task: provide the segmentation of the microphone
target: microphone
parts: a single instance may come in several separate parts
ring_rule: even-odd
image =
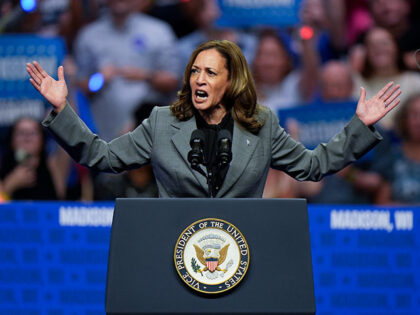
[[[204,164],[204,159],[203,150],[205,143],[205,135],[203,131],[199,129],[197,129],[192,132],[190,142],[191,149],[188,154],[188,160],[190,163],[192,168],[197,170],[198,168],[199,170],[199,164]]]
[[[232,142],[232,136],[229,130],[223,129],[218,132],[217,143],[217,160],[220,166],[223,167],[227,165],[231,162],[232,158],[231,144]]]

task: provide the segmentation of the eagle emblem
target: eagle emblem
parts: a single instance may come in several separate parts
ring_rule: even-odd
[[[193,257],[191,262],[193,270],[197,273],[204,274],[202,273],[207,271],[213,274],[216,271],[220,271],[226,273],[228,269],[233,262],[229,262],[225,269],[221,268],[221,265],[225,262],[230,244],[223,245],[226,241],[223,237],[213,234],[207,234],[199,239],[198,242],[201,245],[193,244],[195,250],[196,256],[198,260],[204,267],[200,268],[195,259]],[[213,275],[207,275],[207,277],[215,278],[219,275],[215,274]]]
[[[227,254],[228,248],[230,244],[225,245],[222,249],[214,248],[210,248],[208,247],[204,249],[201,248],[194,243],[194,246],[198,260],[204,265],[205,265],[204,269],[199,269],[196,271],[201,273],[208,270],[213,273],[216,270],[226,272],[226,270],[219,267],[225,261]]]
[[[249,261],[249,250],[245,239],[240,231],[232,224],[226,221],[215,218],[205,218],[197,221],[193,223],[184,230],[178,239],[174,251],[174,259],[175,267],[181,278],[187,285],[195,290],[206,293],[219,293],[229,290],[240,282],[248,269]]]

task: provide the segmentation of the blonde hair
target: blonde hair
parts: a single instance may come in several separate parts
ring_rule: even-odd
[[[245,58],[239,47],[235,44],[226,40],[212,40],[201,44],[193,52],[185,69],[182,86],[175,101],[170,107],[173,114],[180,120],[187,120],[194,115],[194,107],[192,101],[192,93],[189,81],[193,63],[200,52],[211,49],[216,49],[226,61],[226,67],[229,73],[229,78],[230,84],[226,91],[223,99],[223,103],[227,107],[226,110],[230,110],[233,118],[236,121],[247,130],[255,134],[262,128],[264,122],[258,120],[257,117],[258,110],[256,88],[252,76]]]

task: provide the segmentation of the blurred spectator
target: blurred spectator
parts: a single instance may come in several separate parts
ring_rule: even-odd
[[[364,34],[373,24],[373,20],[369,10],[368,0],[346,0],[346,34],[347,41],[349,46],[353,46],[363,33]]]
[[[133,108],[141,102],[148,100],[166,104],[171,100],[177,84],[178,60],[177,61],[175,36],[169,25],[159,20],[141,13],[132,12],[137,11],[139,4],[138,0],[108,0],[109,14],[82,29],[76,41],[75,53],[78,69],[78,76],[81,88],[91,96],[91,110],[100,135],[105,140],[110,140],[119,135],[123,127],[129,122]],[[89,80],[94,73],[101,73],[104,79],[104,85],[95,94],[89,86]]]
[[[392,148],[386,155],[381,156],[378,160],[379,168],[387,180],[382,186],[377,198],[377,202],[381,204],[420,204],[420,94],[416,94],[403,104],[397,116],[396,127],[401,137],[401,144]]]
[[[299,14],[302,25],[308,26],[314,31],[315,41],[314,46],[319,54],[319,58],[321,63],[325,62],[332,59],[338,59],[346,53],[347,45],[346,35],[345,4],[342,0],[303,0]]]
[[[320,75],[321,98],[322,102],[337,102],[344,101],[357,100],[353,95],[354,85],[352,75],[350,68],[346,63],[339,61],[328,61],[322,68]]]
[[[406,70],[402,61],[401,55],[395,40],[387,30],[378,27],[374,27],[366,33],[365,42],[366,55],[363,66],[360,72],[356,77],[356,86],[360,86],[364,87],[368,98],[373,96],[378,89],[389,81],[392,81],[400,85],[403,92],[400,96],[401,103],[403,103],[414,94],[417,93],[420,87],[420,74]],[[393,119],[399,109],[398,107],[392,111],[383,119],[378,123],[383,127],[387,129],[391,129],[393,125]],[[355,96],[361,92],[356,90]]]
[[[13,17],[3,26],[5,32],[14,33],[30,33],[45,36],[61,36],[65,41],[69,53],[71,53],[74,39],[80,28],[85,24],[93,20],[97,17],[99,10],[98,0],[63,0],[59,1],[55,0],[38,0],[36,9],[31,12],[25,12],[20,9],[20,1],[14,0],[5,0],[0,2],[0,16],[5,20],[9,17]]]
[[[0,33],[26,33],[37,32],[41,24],[41,16],[39,10],[34,10],[30,12],[26,12],[21,9],[20,2],[19,0],[4,0],[0,2]]]
[[[198,26],[194,17],[193,19],[195,13],[198,12],[201,1],[193,0],[182,1],[178,0],[154,0],[153,2],[147,10],[147,13],[155,17],[165,21],[170,24],[178,38],[180,38],[189,34],[196,30]]]
[[[410,29],[411,25],[411,17],[410,19],[411,5],[410,0],[369,0],[369,4],[370,12],[374,21],[375,26],[384,28],[392,34],[395,38],[399,38]]]
[[[260,34],[257,52],[253,66],[253,72],[258,94],[258,101],[276,112],[280,109],[300,105],[311,98],[313,94],[317,65],[316,54],[311,53],[303,58],[302,69],[298,69],[294,70],[291,56],[288,52],[282,40],[274,30],[265,30]],[[314,48],[310,46],[312,39],[302,41],[306,51]]]
[[[416,70],[412,61],[413,52],[419,47],[420,39],[420,21],[414,10],[418,5],[417,1],[405,0],[368,0],[369,10],[373,19],[373,25],[385,29],[394,37],[404,59],[405,64],[409,69]],[[365,53],[363,47],[359,45],[355,45],[352,49],[351,58],[356,65],[359,64],[358,60],[363,57]],[[358,42],[362,41],[363,36],[360,37]]]
[[[420,20],[416,16],[414,10],[416,1],[406,0],[370,0],[370,9],[375,25],[384,28],[392,34],[396,39],[398,46],[401,51],[406,66],[413,70],[418,70],[414,67],[412,67],[412,56],[414,51],[420,47]]]
[[[158,190],[151,165],[145,165],[140,168],[124,172],[120,174],[113,174],[101,173],[96,176],[94,183],[95,189],[94,196],[95,200],[114,200],[117,198],[149,198],[158,197]],[[134,126],[132,126],[132,130],[139,126],[144,119],[148,118],[152,110],[155,105],[152,103],[141,103],[136,109],[133,114],[135,122]]]
[[[189,15],[189,17],[197,26],[197,30],[181,38],[178,45],[178,52],[181,59],[181,69],[184,69],[193,50],[200,44],[206,41],[214,39],[221,40],[225,39],[236,43],[241,49],[248,63],[252,64],[255,53],[256,41],[255,37],[240,30],[229,28],[220,28],[213,25],[221,13],[217,0],[194,0],[192,1],[185,2],[184,6]]]
[[[420,32],[419,34],[420,24],[417,29],[411,29],[403,35],[400,45],[402,52],[403,61],[406,68],[409,70],[420,72],[420,67],[417,65],[420,64],[420,55],[417,50],[420,49]],[[417,64],[416,62],[417,59]]]
[[[58,188],[63,186],[54,181],[53,168],[51,164],[52,160],[47,157],[45,141],[45,136],[41,124],[32,118],[20,118],[11,128],[7,150],[0,167],[0,178],[3,184],[3,193],[8,196],[11,200],[55,200],[64,195],[64,192]]]

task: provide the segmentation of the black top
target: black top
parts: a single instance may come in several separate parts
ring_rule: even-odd
[[[41,156],[39,165],[36,170],[36,181],[34,185],[30,187],[26,187],[20,188],[13,192],[11,196],[10,196],[12,200],[58,200],[55,188],[50,171],[49,171],[45,157]],[[3,162],[0,167],[0,179],[3,180],[14,168],[18,166],[18,162],[13,158],[11,154],[8,154]]]
[[[220,166],[217,162],[217,135],[220,130],[225,129],[229,131],[233,136],[233,131],[234,121],[229,111],[218,125],[214,125],[208,124],[196,110],[195,115],[197,126],[197,128],[203,131],[205,135],[204,160],[206,164],[208,176],[212,176],[213,180],[212,191],[212,196],[215,196],[223,183],[229,168],[229,164],[225,166]]]

